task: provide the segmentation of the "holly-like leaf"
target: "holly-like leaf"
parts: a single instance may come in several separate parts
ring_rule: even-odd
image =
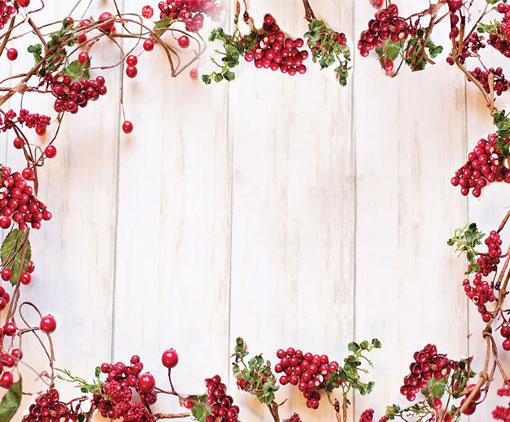
[[[22,394],[22,383],[21,378],[13,384],[3,397],[0,403],[0,422],[10,422],[18,410],[21,402]]]
[[[430,392],[433,398],[440,398],[444,395],[446,388],[446,384],[444,380],[439,381],[433,380],[430,381],[434,381],[429,384],[430,390]]]
[[[18,229],[12,229],[2,243],[0,253],[2,265],[3,267],[10,268],[12,271],[11,285],[16,285],[19,279],[20,273],[26,270],[31,258],[31,250],[30,243],[27,236],[26,242],[27,242],[26,248],[23,248],[23,241],[27,233]],[[23,268],[20,267],[23,260]]]
[[[74,83],[82,79],[90,79],[90,63],[88,62],[84,64],[80,63],[77,59],[68,65],[64,70],[64,74],[71,76]]]
[[[211,415],[211,410],[207,404],[207,395],[197,395],[193,396],[190,396],[194,403],[194,405],[191,411],[192,414],[195,419],[200,422],[205,422],[207,416]]]
[[[156,22],[153,29],[154,33],[159,37],[161,37],[169,28],[174,19],[171,17],[166,17]]]

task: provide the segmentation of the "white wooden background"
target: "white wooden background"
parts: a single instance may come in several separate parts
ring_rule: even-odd
[[[368,398],[355,397],[353,414],[373,406],[381,415],[388,403],[402,402],[398,391],[414,351],[431,342],[455,358],[479,351],[478,314],[468,307],[462,290],[463,264],[445,244],[452,229],[476,218],[487,232],[496,226],[509,204],[504,186],[487,188],[481,200],[464,200],[449,183],[453,171],[465,161],[467,148],[491,130],[490,121],[473,87],[466,85],[461,75],[442,61],[432,69],[414,74],[405,72],[395,80],[384,76],[374,59],[361,59],[353,47],[355,72],[347,88],[338,88],[331,71],[321,73],[314,65],[306,75],[293,78],[243,65],[234,83],[207,87],[185,76],[171,80],[161,51],[142,55],[137,79],[122,82],[120,69],[106,72],[109,94],[68,120],[61,133],[58,156],[43,169],[41,198],[49,204],[56,218],[33,237],[33,252],[38,270],[26,295],[58,318],[59,326],[55,336],[58,366],[90,378],[96,365],[104,361],[127,360],[134,353],[140,354],[147,368],[162,380],[166,378],[159,358],[163,349],[174,346],[181,356],[174,378],[180,391],[202,391],[204,378],[218,373],[223,377],[229,376],[229,357],[236,336],[243,335],[252,350],[273,359],[276,348],[293,346],[343,359],[349,340],[379,337],[384,349],[374,353],[376,390]],[[374,12],[366,0],[312,0],[313,9],[354,40]],[[250,11],[257,23],[268,10],[290,34],[302,34],[306,28],[300,1],[253,0]],[[333,416],[325,404],[315,414],[305,409],[302,397],[282,387],[281,398],[291,394],[281,416],[298,409],[305,421],[331,421]],[[231,389],[242,407],[245,421],[267,421],[269,416],[246,395],[238,394],[231,377]],[[118,103],[120,83],[124,85],[127,117],[135,123],[135,132],[127,137],[119,129],[122,118]],[[59,19],[68,13],[68,0],[48,1],[46,16]],[[119,58],[116,49],[104,42],[100,59],[112,64]],[[24,68],[32,59],[24,52],[9,70],[2,62],[2,74]],[[19,155],[7,147],[2,154],[9,164],[22,166]],[[95,0],[90,15],[112,8],[112,1]],[[147,0],[125,0],[125,10],[140,10]],[[29,358],[44,363],[33,342]],[[487,413],[481,412],[471,420],[487,421]],[[40,99],[32,99],[33,107],[45,108]],[[412,9],[427,5],[420,0]],[[35,378],[27,371],[26,383]]]

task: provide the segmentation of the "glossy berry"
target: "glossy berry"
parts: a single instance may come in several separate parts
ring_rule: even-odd
[[[6,281],[10,281],[12,277],[13,274],[11,269],[7,268],[3,268],[1,272],[1,276],[2,280]]]
[[[57,154],[57,150],[55,146],[53,145],[48,145],[45,149],[45,154],[47,158],[54,158]]]
[[[6,53],[7,58],[11,61],[13,61],[17,59],[18,55],[18,51],[14,48],[9,48]]]
[[[11,321],[6,324],[5,325],[3,329],[5,334],[9,336],[13,336],[16,333],[17,329],[17,328],[14,322]]]
[[[151,39],[146,39],[143,44],[143,47],[145,51],[152,51],[154,48],[154,41]]]
[[[28,7],[30,4],[30,0],[17,0],[18,5],[21,7]]]
[[[136,66],[138,63],[138,58],[134,55],[128,55],[126,59],[126,64],[129,66]]]
[[[128,134],[132,132],[133,130],[133,125],[131,121],[125,120],[122,125],[122,129],[125,134]]]
[[[28,167],[24,169],[23,168],[22,175],[25,180],[32,180],[34,177],[34,172],[32,168]]]
[[[57,324],[55,318],[51,315],[46,315],[41,318],[40,323],[40,328],[43,332],[47,333],[51,333],[55,331]]]
[[[136,77],[137,73],[137,69],[136,66],[127,66],[126,69],[126,74],[129,78],[133,78]]]
[[[148,373],[144,373],[146,374],[141,375],[139,379],[138,390],[142,393],[147,393],[153,390],[153,389],[155,385],[155,380],[152,374]]]
[[[181,48],[188,48],[190,44],[190,39],[187,35],[183,35],[178,38],[178,43]]]
[[[178,364],[178,360],[179,360],[177,352],[173,349],[169,349],[165,351],[164,351],[162,355],[162,362],[165,367],[169,368],[173,368]]]
[[[12,386],[14,379],[13,374],[10,372],[5,371],[0,377],[0,386],[6,389],[8,389]]]
[[[13,142],[13,146],[17,149],[22,149],[23,147],[24,142],[21,138],[17,137],[16,137]]]
[[[20,275],[20,280],[22,284],[27,285],[31,282],[31,274],[27,272],[22,272]]]
[[[83,65],[87,63],[89,59],[88,53],[84,52],[80,52],[78,56],[78,61]]]
[[[11,225],[11,218],[9,217],[4,216],[0,217],[0,228],[5,229],[9,228]]]
[[[142,8],[142,16],[147,19],[151,19],[153,17],[154,13],[154,9],[149,5],[147,5]]]

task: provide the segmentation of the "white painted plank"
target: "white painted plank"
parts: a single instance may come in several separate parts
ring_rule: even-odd
[[[414,352],[429,343],[436,343],[439,349],[456,358],[467,353],[466,325],[466,303],[458,281],[464,267],[445,244],[450,232],[465,221],[466,203],[456,194],[449,184],[452,170],[464,155],[465,145],[464,83],[462,77],[442,61],[432,69],[412,74],[405,71],[395,79],[386,78],[375,58],[361,59],[358,54],[356,62],[355,87],[355,132],[357,151],[357,205],[356,333],[358,337],[379,336],[384,348],[377,356],[374,369],[376,385],[374,394],[357,402],[356,414],[371,406],[381,415],[390,402],[407,403],[398,392]],[[356,2],[356,32],[359,36],[374,12],[367,2]],[[421,9],[427,2],[403,6],[402,14]]]
[[[165,387],[166,373],[160,362],[161,351],[173,346],[180,354],[180,363],[175,373],[176,388],[183,392],[195,393],[205,391],[204,379],[217,373],[223,376],[228,375],[230,216],[230,148],[227,136],[227,86],[208,87],[190,79],[187,73],[176,79],[171,79],[163,53],[157,49],[139,58],[138,78],[124,82],[126,115],[136,126],[131,136],[121,135],[120,158],[116,275],[114,355],[116,360],[125,360],[135,353],[141,356],[147,367]],[[141,0],[129,3],[129,8],[141,8],[146,2]],[[175,404],[160,403],[167,410],[176,408]]]
[[[355,213],[353,152],[351,140],[351,88],[341,88],[334,79],[332,69],[322,73],[309,61],[309,74],[292,77],[268,70],[256,70],[252,64],[245,64],[230,89],[230,136],[234,144],[234,159],[231,344],[238,335],[243,335],[254,353],[262,352],[275,363],[277,348],[291,346],[315,353],[327,353],[331,358],[342,360],[353,334],[354,254]],[[302,35],[307,29],[303,10],[298,2],[290,6],[284,2],[259,1],[250,3],[250,12],[259,26],[266,12],[271,12],[283,30],[294,36]],[[321,421],[334,419],[333,411],[324,397],[318,412],[306,409],[304,400],[297,388],[281,388],[279,398],[291,397],[282,408],[281,417],[289,417],[291,411],[298,411],[305,420]],[[351,35],[352,3],[345,1],[341,9],[333,1],[312,1],[316,14],[327,16],[332,26]],[[241,392],[238,397],[246,411],[244,418],[251,421],[270,420],[267,411]]]

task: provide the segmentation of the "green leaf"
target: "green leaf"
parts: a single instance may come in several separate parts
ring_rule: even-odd
[[[27,237],[27,245],[25,249],[25,254],[23,254],[23,239],[27,233],[18,229],[12,229],[2,243],[0,253],[2,265],[4,267],[10,268],[12,271],[11,285],[16,285],[20,277],[20,273],[26,270],[31,258],[31,249],[29,241]],[[21,269],[21,263],[24,257],[24,265]]]
[[[387,41],[384,49],[385,55],[386,58],[393,61],[397,58],[401,50],[401,45],[398,43],[394,43],[390,41]]]
[[[434,382],[430,385],[430,391],[433,398],[440,398],[444,395],[446,388],[446,384],[443,379],[442,381],[438,381]]]
[[[81,64],[77,59],[68,65],[64,70],[64,74],[71,76],[74,83],[82,79],[90,79],[90,63]]]
[[[156,22],[153,31],[158,37],[161,37],[169,28],[174,19],[171,17],[166,17]]]
[[[358,351],[360,348],[360,347],[356,342],[352,342],[348,344],[348,350],[354,353]]]
[[[206,418],[211,414],[211,410],[207,404],[207,395],[202,395],[198,396],[190,396],[194,402],[194,406],[191,410],[192,415],[197,421],[201,422],[205,422]]]
[[[27,49],[27,51],[33,55],[34,57],[35,62],[38,63],[42,60],[42,46],[40,43],[36,43],[38,44],[30,45]]]
[[[372,346],[377,349],[380,349],[382,346],[381,341],[376,338],[372,340]]]
[[[7,422],[11,421],[14,416],[19,408],[21,402],[22,394],[22,382],[20,377],[19,381],[15,382],[6,393],[3,397],[0,403],[0,422]]]

